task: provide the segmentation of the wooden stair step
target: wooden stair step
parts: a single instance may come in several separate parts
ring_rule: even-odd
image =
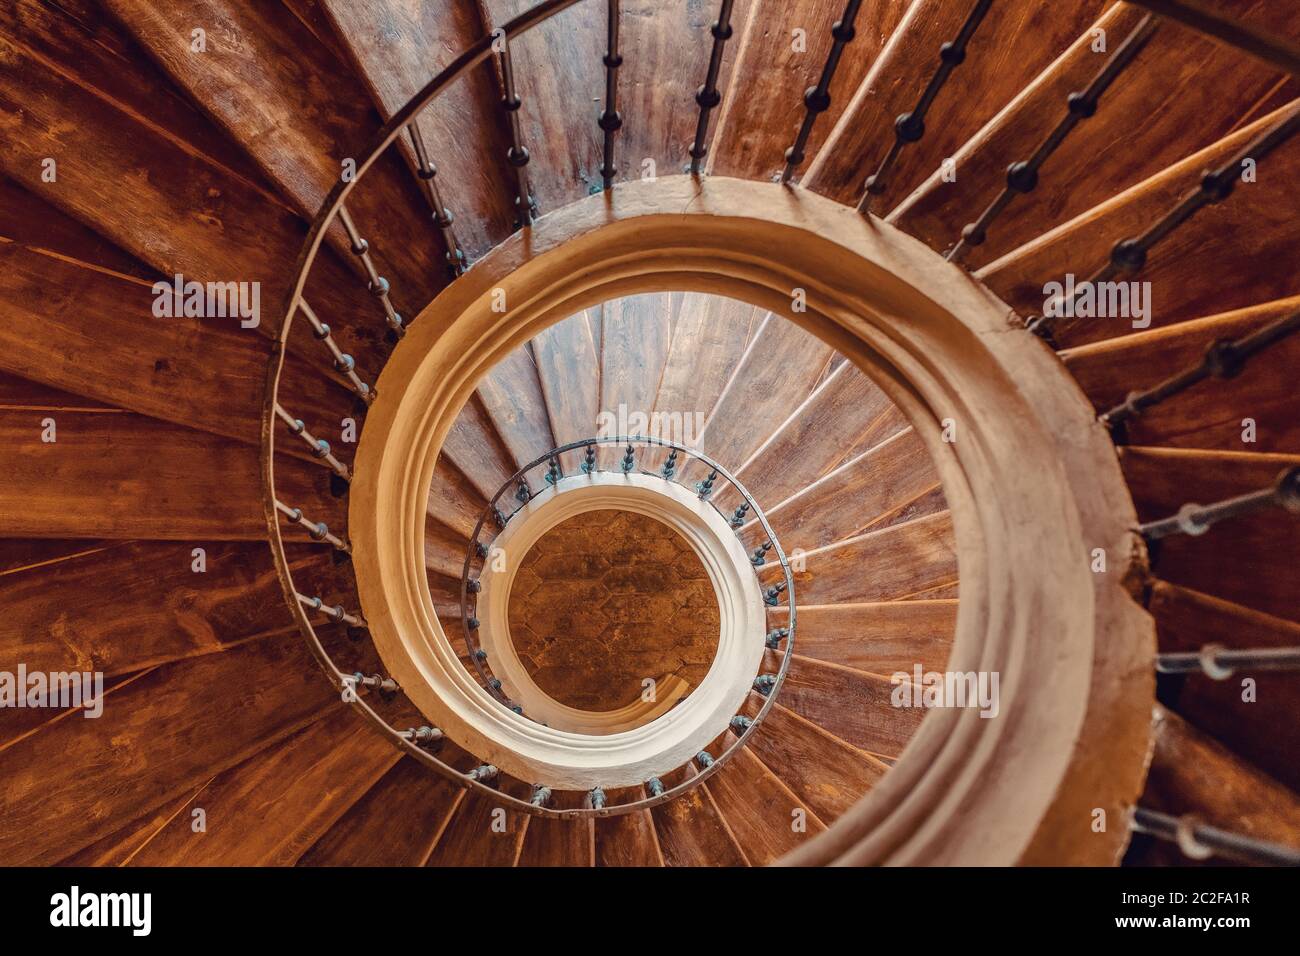
[[[516,866],[523,867],[591,867],[595,865],[595,844],[594,821],[590,819],[562,819],[551,817],[534,817],[529,820]],[[586,795],[570,791],[560,791],[553,794],[551,806],[562,809],[575,809],[582,806]]]
[[[302,216],[314,217],[329,190],[341,179],[345,159],[362,160],[360,153],[375,139],[379,126],[363,84],[300,21],[281,10],[230,0],[181,0],[161,7],[143,0],[105,0],[106,4],[175,83],[241,145]],[[390,150],[367,172],[363,185],[352,192],[347,204],[381,271],[392,283],[394,301],[404,303],[412,318],[447,281],[441,236],[427,220],[429,210],[414,178]],[[221,31],[212,30],[204,54],[194,54],[189,39],[195,24],[221,24]],[[339,225],[333,230],[340,252],[350,246]]]
[[[821,821],[830,824],[862,797],[889,768],[882,761],[852,746],[833,734],[777,703],[773,707],[748,745],[763,764],[772,770]]]
[[[549,327],[531,341],[554,440],[560,445],[589,438],[595,434],[600,398],[600,363],[588,313],[581,312]],[[573,468],[582,457],[580,453],[572,453],[565,458],[565,468]]]
[[[624,297],[604,304],[602,318],[600,390],[599,412],[607,428],[617,431],[618,423],[635,413],[648,414],[654,406],[671,348],[671,298],[667,294],[654,293]],[[598,461],[603,469],[616,470],[624,450],[605,445],[598,451]],[[612,415],[613,424],[606,424]]]
[[[13,452],[8,481],[0,489],[0,524],[4,534],[17,537],[146,538],[165,540],[265,540],[266,531],[257,448],[244,444],[132,414],[60,413],[56,419],[56,442],[43,442],[42,413],[0,411],[0,443]],[[277,494],[292,507],[301,507],[312,521],[323,521],[338,532],[346,527],[346,499],[331,496],[327,469],[281,456],[276,465]],[[287,540],[306,540],[305,531],[285,526]],[[142,472],[140,466],[146,460],[151,466]]]
[[[1177,692],[1174,705],[1181,717],[1294,790],[1300,790],[1300,742],[1294,734],[1279,733],[1279,728],[1293,724],[1300,714],[1300,689],[1293,673],[1256,671],[1247,668],[1222,681],[1199,674],[1188,675]],[[1156,580],[1151,587],[1148,608],[1156,620],[1160,652],[1197,652],[1206,645],[1217,644],[1233,649],[1300,647],[1300,624],[1252,610],[1204,593]],[[1254,682],[1252,700],[1244,700],[1246,678]]]
[[[265,543],[188,541],[184,542],[126,542],[0,578],[0,599],[12,628],[0,641],[0,657],[24,661],[31,671],[97,671],[111,677],[170,662],[220,652],[249,639],[290,630],[294,625]],[[289,545],[289,565],[300,587],[313,587],[330,605],[341,603],[354,614],[357,610],[350,570],[313,546]],[[193,549],[203,548],[206,571],[195,573]]]
[[[297,861],[297,866],[422,866],[466,790],[406,755],[399,759],[386,774],[343,814]]]
[[[92,722],[75,716],[52,723],[4,749],[5,773],[0,779],[0,792],[9,825],[0,830],[0,853],[15,865],[51,863],[108,835],[150,808],[162,806],[317,719],[338,698],[297,633],[251,642],[231,650],[156,668],[106,697],[102,716]]]
[[[795,653],[780,694],[781,704],[860,750],[889,757],[898,757],[924,718],[925,709],[896,707],[891,704],[891,694],[895,688],[889,677],[865,672],[804,657]]]
[[[665,863],[658,841],[654,820],[650,811],[642,810],[616,816],[599,818],[594,821],[594,865],[601,867],[663,867]],[[644,788],[639,787],[627,788],[613,788],[606,793],[609,802],[624,803],[645,798]]]
[[[747,748],[742,748],[708,782],[709,792],[750,864],[757,866],[766,865],[825,830],[825,825],[792,791]]]
[[[428,857],[426,866],[514,866],[518,858],[526,830],[532,820],[529,816],[502,806],[490,797],[472,790],[466,792]]]
[[[965,261],[977,269],[1096,206],[1232,132],[1241,117],[1278,84],[1278,72],[1167,18],[1102,98],[1095,116],[1079,125],[1040,170],[1040,183],[1036,191],[1016,197],[1006,214],[993,224],[985,244],[973,249]],[[1115,4],[955,154],[958,182],[945,182],[937,172],[888,218],[938,251],[952,247],[965,223],[974,222],[1005,186],[1008,164],[1028,159],[1067,113],[1066,96],[1086,88],[1148,11],[1135,5]],[[1276,26],[1300,25],[1295,9],[1255,2],[1255,8],[1272,7]],[[1105,30],[1106,50],[1096,51],[1097,30]],[[1144,120],[1135,130],[1131,119],[1138,115]]]
[[[666,865],[670,867],[700,867],[749,866],[748,861],[712,797],[706,782],[678,797],[651,809],[659,844]]]
[[[1300,620],[1300,580],[1287,572],[1300,556],[1300,516],[1275,507],[1261,512],[1220,522],[1200,536],[1174,535],[1160,540],[1153,564],[1154,573],[1166,581],[1289,620]],[[1300,463],[1300,456],[1172,449],[1127,447],[1120,449],[1120,462],[1142,522],[1168,517],[1188,503],[1209,504],[1273,484],[1283,469]]]
[[[485,409],[511,456],[516,468],[520,468],[552,449],[555,445],[539,375],[529,345],[525,344],[511,352],[490,370],[478,387],[477,391]],[[529,476],[530,481],[536,482],[536,476]]]
[[[774,314],[769,314],[751,340],[748,348],[708,418],[698,444],[700,449],[726,468],[734,470],[747,461],[762,444],[768,434],[754,423],[783,423],[811,394],[832,355],[831,347],[792,322]],[[683,482],[703,478],[704,470],[697,460],[680,473]]]
[[[803,553],[805,569],[794,574],[796,598],[800,604],[865,603],[919,597],[929,591],[955,583],[957,579],[956,544],[950,515],[946,511],[841,541],[833,545]],[[770,562],[765,570],[774,576],[777,565]]]
[[[458,414],[444,442],[442,452],[473,487],[486,504],[516,470],[512,456],[496,429],[489,414],[477,392],[470,396]]]
[[[375,734],[360,715],[340,703],[332,711],[281,742],[218,775],[188,807],[175,816],[132,857],[132,866],[291,866],[400,759],[400,752]],[[201,807],[206,817],[206,832],[194,833],[191,809]]]
[[[775,505],[766,513],[770,524],[787,553],[797,548],[807,551],[827,546],[888,525],[900,510],[914,502],[925,506],[914,510],[910,517],[927,515],[946,508],[935,469],[926,447],[913,430],[906,428]],[[743,530],[750,549],[760,546],[767,538],[756,520]]]
[[[686,293],[682,299],[672,331],[670,349],[661,377],[651,415],[649,433],[692,447],[700,437],[704,424],[738,365],[750,340],[766,313],[747,303],[712,295]],[[669,454],[661,449],[647,448],[640,454],[639,469],[658,472]]]
[[[901,152],[879,207],[886,210],[907,197],[945,158],[951,156],[1089,26],[1104,5],[1096,0],[1059,0],[1051,5],[993,4],[969,43],[964,63],[953,72],[927,116],[924,140]],[[895,141],[894,124],[897,115],[913,110],[939,63],[939,47],[956,37],[972,5],[933,0],[921,0],[908,6],[803,180],[805,186],[843,203],[857,204],[866,181]]]
[[[1300,237],[1300,221],[1291,215],[1292,185],[1300,171],[1300,138],[1291,139],[1259,162],[1256,182],[1238,184],[1230,197],[1203,209],[1150,251],[1145,269],[1120,281],[1150,282],[1148,318],[1152,327],[1162,327],[1206,315],[1229,311],[1295,294],[1292,276],[1274,266],[1290,257]],[[1258,120],[992,262],[975,273],[995,294],[1025,317],[1042,311],[1046,297],[1043,286],[1073,273],[1079,282],[1108,261],[1113,246],[1156,223],[1190,192],[1198,188],[1204,170],[1219,166],[1298,107],[1299,100]],[[1132,317],[1056,319],[1051,327],[1058,345],[1069,347],[1134,333]]]
[[[719,86],[724,97],[709,152],[707,170],[712,174],[769,181],[779,177],[784,167],[784,151],[791,146],[805,114],[804,91],[817,83],[833,42],[831,27],[843,15],[843,0],[804,0],[790,4],[751,3],[742,24],[733,20],[736,35],[727,48],[727,61],[733,61],[729,70],[724,65]],[[830,89],[830,107],[820,115],[809,137],[805,154],[814,158],[845,111],[859,85],[878,56],[908,6],[906,0],[876,0],[858,15],[854,40],[846,45]]]
[[[841,363],[738,470],[737,477],[760,503],[770,510],[866,450],[889,438],[898,427],[893,405],[877,385],[848,361]],[[726,494],[716,496],[721,508],[739,505],[739,497],[728,488]]]
[[[114,832],[58,862],[59,866],[120,867],[129,865],[137,854],[153,837],[176,817],[190,808],[212,780],[208,780],[194,790],[148,811]]]
[[[1282,452],[1300,450],[1300,410],[1294,390],[1277,387],[1300,362],[1300,336],[1293,335],[1251,358],[1238,376],[1230,379],[1210,378],[1148,409],[1125,423],[1128,444],[1242,451],[1243,420],[1254,420],[1257,452]],[[1280,300],[1065,350],[1061,357],[1101,414],[1125,402],[1130,392],[1144,390],[1201,362],[1208,346],[1217,340],[1233,341],[1300,310],[1300,295]]]
[[[426,527],[436,523],[447,530],[463,537],[466,541],[470,538],[487,502],[465,475],[452,463],[449,456],[441,456],[435,465],[426,508]]]
[[[492,63],[486,63],[448,88],[420,114],[418,122],[423,140],[437,171],[437,182],[443,198],[453,215],[455,234],[470,261],[479,258],[513,230],[514,216],[509,169],[504,160],[509,143],[500,124],[483,120],[500,112],[500,95]],[[455,57],[487,33],[480,4],[455,2],[417,3],[359,2],[355,0],[323,0],[320,5],[362,81],[368,86],[383,118],[390,118]]]
[[[798,606],[795,644],[798,656],[887,676],[899,671],[911,672],[914,665],[920,664],[923,670],[943,671],[949,658],[955,633],[958,602],[954,600],[911,600],[880,603]],[[771,609],[772,627],[786,623],[787,615],[782,609]]]
[[[1139,804],[1171,815],[1194,814],[1204,823],[1258,839],[1294,846],[1300,844],[1300,797],[1193,728],[1176,715],[1157,704],[1155,715],[1155,748],[1145,790]],[[1155,846],[1137,851],[1142,862],[1186,864],[1190,862],[1171,844],[1154,841]]]

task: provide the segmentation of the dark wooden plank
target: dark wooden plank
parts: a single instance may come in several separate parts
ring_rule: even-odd
[[[518,858],[522,842],[530,820],[528,816],[505,808],[490,798],[477,792],[471,791],[466,793],[434,847],[426,866],[513,866]]]
[[[555,447],[545,400],[537,368],[528,343],[510,353],[491,369],[476,390],[484,407],[517,467],[522,467]]]
[[[795,653],[780,695],[782,705],[862,751],[897,758],[926,715],[923,708],[896,707],[891,702],[891,694],[895,688],[888,675],[876,675],[803,657]]]
[[[986,264],[1231,133],[1240,116],[1277,84],[1278,72],[1167,19],[1103,98],[1096,115],[1078,127],[1060,149],[1041,167],[1039,188],[1017,199],[988,232],[988,240],[964,260],[973,268]],[[941,252],[953,244],[964,224],[974,221],[1005,185],[1007,164],[1028,158],[1065,114],[1067,94],[1084,89],[1146,12],[1135,5],[1116,4],[1025,89],[1016,100],[956,152],[957,182],[945,182],[937,172],[890,216],[890,220]],[[1300,23],[1300,10],[1258,0],[1250,5],[1259,11],[1269,7],[1278,26]],[[1096,51],[1092,28],[1106,30],[1106,51]]]
[[[724,98],[709,156],[708,170],[714,174],[765,180],[779,177],[784,165],[784,152],[793,142],[804,116],[804,91],[817,83],[833,41],[831,28],[845,10],[843,0],[802,0],[798,3],[752,0],[746,18],[733,17],[744,28],[737,27],[733,67],[720,84]],[[871,64],[877,59],[907,7],[910,0],[871,0],[863,4],[857,18],[855,38],[846,47],[830,88],[830,107],[816,120],[805,154],[814,158],[848,106]]]
[[[110,677],[173,661],[222,651],[246,639],[291,629],[294,622],[282,594],[268,548],[262,543],[185,542],[128,542],[0,578],[0,596],[9,626],[0,637],[0,655],[11,661],[23,660],[29,669],[48,672],[70,670],[99,671]],[[312,586],[331,604],[340,603],[356,611],[350,572],[317,548],[294,544],[288,548],[291,569],[303,587]],[[195,572],[193,549],[203,548],[206,572]]]
[[[380,125],[362,83],[300,21],[275,6],[253,5],[232,0],[181,0],[161,6],[142,0],[106,0],[106,4],[172,79],[246,151],[300,213],[312,218],[341,174],[344,160],[358,156],[374,139]],[[441,236],[426,219],[428,209],[414,179],[391,151],[366,174],[364,185],[353,192],[347,204],[379,267],[393,283],[393,295],[414,316],[447,280]],[[207,52],[196,56],[189,46],[194,24],[208,24]],[[340,226],[335,235],[341,249],[348,247]]]
[[[650,811],[654,821],[658,840],[666,866],[705,866],[716,867],[749,865],[707,789],[706,783]]]
[[[1274,508],[1256,514],[1224,521],[1200,536],[1175,535],[1161,540],[1153,564],[1156,575],[1169,582],[1290,620],[1300,620],[1300,578],[1281,570],[1293,567],[1300,556],[1300,515]],[[1271,485],[1283,469],[1300,463],[1300,455],[1278,455],[1143,448],[1122,448],[1120,461],[1141,520],[1145,521],[1172,516],[1187,502],[1207,504]]]
[[[444,443],[442,452],[473,487],[486,503],[511,476],[516,469],[513,459],[493,424],[479,394],[475,391],[461,409]]]
[[[1242,374],[1228,380],[1211,378],[1151,408],[1126,423],[1127,439],[1130,444],[1236,451],[1289,452],[1300,451],[1300,398],[1294,389],[1280,387],[1300,361],[1300,336],[1292,336],[1251,359]],[[1132,391],[1145,389],[1200,363],[1208,346],[1217,339],[1235,340],[1300,309],[1300,295],[1282,300],[1082,346],[1062,353],[1062,359],[1101,413],[1123,403]],[[1254,421],[1254,446],[1243,445],[1243,421]]]
[[[168,540],[262,540],[266,534],[257,448],[241,443],[131,414],[59,413],[55,418],[56,442],[42,442],[44,412],[0,411],[0,444],[12,452],[6,480],[0,487],[0,533],[15,537],[59,537],[152,538]],[[336,530],[346,528],[346,500],[331,496],[327,469],[282,457],[276,467],[277,493],[292,506],[302,507],[312,521],[323,521]],[[304,537],[296,528],[286,528],[287,538]]]
[[[512,231],[514,216],[511,172],[504,160],[509,141],[496,117],[500,110],[500,94],[492,66],[487,63],[443,92],[419,117],[419,127],[430,158],[438,170],[438,185],[453,215],[456,237],[471,260],[479,257]],[[385,119],[392,116],[457,55],[486,33],[478,4],[461,0],[388,0],[382,3],[359,3],[354,0],[323,0],[322,4]]]
[[[649,811],[644,810],[611,817],[597,818],[594,822],[594,865],[601,867],[661,867],[665,865],[659,846],[653,818]],[[625,802],[645,798],[643,788],[612,788],[607,794],[610,801]]]
[[[339,700],[296,633],[252,642],[229,651],[157,668],[106,697],[102,716],[94,722],[75,716],[55,722],[4,749],[5,774],[0,777],[0,800],[6,808],[6,827],[0,830],[0,853],[13,864],[42,864],[59,860],[112,833],[148,809],[164,805],[319,717],[320,710]]]
[[[825,825],[748,749],[741,749],[708,783],[709,791],[737,842],[752,865],[767,865],[825,829]]]
[[[540,333],[531,343],[550,421],[551,430],[557,444],[565,444],[590,437],[595,434],[600,392],[600,363],[587,313],[583,312],[563,320]],[[568,459],[576,461],[582,456],[569,455]]]
[[[795,647],[798,655],[882,675],[889,675],[897,671],[910,671],[918,662],[924,670],[943,670],[951,650],[956,624],[957,604],[955,600],[918,600],[869,604],[805,605],[801,602],[798,608]],[[785,621],[785,614],[773,612],[774,627]]]
[[[926,117],[925,139],[901,153],[878,209],[887,209],[908,196],[945,158],[950,156],[1077,38],[1107,5],[1106,0],[1061,0],[1052,4],[993,4],[968,46],[965,62],[954,71]],[[972,5],[941,0],[920,0],[911,4],[877,57],[804,178],[804,185],[844,203],[856,203],[863,191],[865,179],[874,172],[894,141],[894,118],[913,109],[939,63],[939,46],[955,38]]]
[[[130,865],[143,866],[291,866],[400,758],[400,752],[374,733],[352,709],[339,704],[333,711],[279,743],[216,776],[212,782],[135,853]],[[204,810],[206,831],[193,832],[194,809]]]
[[[649,416],[653,409],[671,348],[671,296],[662,292],[625,297],[604,304],[602,322],[600,424],[598,431],[612,435],[635,415]],[[603,447],[598,455],[602,468],[616,469],[623,451],[612,447]]]
[[[1300,687],[1292,674],[1244,669],[1222,682],[1199,674],[1189,675],[1177,692],[1175,708],[1183,718],[1294,790],[1300,790],[1300,741],[1295,734],[1279,733],[1279,728],[1293,725],[1300,714]],[[1155,618],[1161,652],[1196,652],[1210,643],[1234,649],[1266,647],[1280,648],[1300,646],[1300,625],[1195,591],[1157,580],[1151,590],[1148,607]],[[1243,701],[1245,678],[1254,681],[1254,697]]]
[[[770,712],[749,745],[759,759],[769,768],[825,823],[829,824],[840,816],[872,787],[888,769],[886,764],[854,747],[777,703]]]
[[[573,820],[548,817],[535,817],[529,820],[516,865],[522,867],[591,867],[595,865],[595,842],[594,819]],[[555,793],[552,799],[554,806],[565,809],[577,808],[583,805],[585,795],[570,791]]]
[[[157,318],[153,314],[154,295],[149,281],[90,268],[63,257],[36,252],[16,243],[0,246],[0,369],[103,403],[251,443],[258,444],[269,347],[256,331],[240,328],[236,319]],[[329,439],[339,458],[350,459],[351,446],[338,441],[342,418],[354,414],[352,395],[299,360],[286,363],[282,402],[307,423],[315,435]],[[293,454],[310,455],[283,431],[282,447]],[[326,368],[324,350],[317,345],[321,369]]]
[[[1300,797],[1217,744],[1164,708],[1156,707],[1155,750],[1141,802],[1146,807],[1173,814],[1195,813],[1202,822],[1259,839],[1295,846],[1300,842]],[[1187,865],[1188,861],[1170,844],[1151,848],[1136,847],[1131,859]]]
[[[1160,327],[1294,295],[1293,278],[1275,263],[1291,260],[1300,234],[1300,220],[1291,214],[1292,185],[1300,171],[1300,139],[1293,138],[1258,163],[1257,182],[1238,183],[1229,199],[1205,208],[1150,251],[1145,269],[1125,280],[1151,282],[1150,327]],[[1298,100],[1217,142],[982,268],[976,273],[1001,299],[1025,316],[1042,311],[1046,298],[1044,284],[1061,281],[1072,272],[1080,282],[1107,261],[1113,244],[1151,227],[1198,185],[1204,170],[1219,166],[1300,105]],[[1067,347],[1134,333],[1132,317],[1058,319],[1052,325],[1059,345]]]
[[[464,793],[464,789],[425,767],[412,758],[404,756],[297,861],[297,866],[422,866]]]
[[[956,545],[950,515],[943,512],[841,541],[828,547],[804,553],[805,570],[795,572],[795,591],[800,604],[864,603],[900,599],[955,582],[957,578]]]
[[[887,414],[893,407],[884,393],[851,363],[843,362],[836,366],[808,397],[738,471],[738,477],[752,494],[769,509],[784,501],[863,451],[877,444],[890,435],[880,433],[892,425],[894,417]],[[729,493],[717,496],[718,505],[724,508],[736,502],[737,496]]]
[[[468,539],[487,502],[463,474],[444,455],[436,464],[430,488],[426,512],[426,525],[432,523],[441,525],[446,529]]]
[[[926,448],[910,427],[867,451],[772,507],[767,514],[775,533],[787,552],[799,547],[806,551],[827,546],[865,532],[883,527],[897,510],[938,487],[938,477]],[[756,521],[743,531],[750,548],[759,546],[766,538]],[[925,513],[944,509],[942,495]]]

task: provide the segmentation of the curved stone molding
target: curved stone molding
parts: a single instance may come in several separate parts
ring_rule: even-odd
[[[745,300],[797,322],[835,347],[875,380],[908,417],[936,463],[955,522],[962,600],[950,669],[1000,674],[1001,706],[997,718],[983,720],[974,709],[932,709],[892,770],[830,829],[792,855],[793,863],[1008,864],[1017,862],[1116,863],[1128,841],[1128,811],[1140,792],[1149,755],[1155,626],[1128,590],[1145,562],[1134,511],[1108,437],[1058,358],[973,277],[888,225],[803,190],[723,178],[674,177],[625,184],[549,214],[503,243],[440,294],[417,319],[383,371],[357,454],[349,516],[362,606],[380,654],[402,686],[471,689],[438,624],[423,572],[422,534],[426,494],[436,456],[457,412],[491,366],[548,325],[604,300],[644,291],[694,290]],[[1098,547],[1108,553],[1107,572],[1092,574],[1089,558]],[[1093,832],[1094,809],[1106,811],[1107,829]],[[503,294],[509,311],[493,311]]]
[[[479,641],[508,697],[521,706],[527,716],[554,729],[594,735],[611,735],[635,729],[672,712],[645,742],[675,756],[655,773],[681,766],[723,732],[746,697],[763,659],[766,615],[759,584],[743,545],[716,508],[679,484],[648,475],[598,472],[564,478],[541,492],[515,514],[491,546],[500,553],[486,563],[479,600]],[[526,554],[540,538],[557,525],[579,514],[600,509],[631,511],[658,519],[686,539],[700,559],[712,584],[720,609],[721,626],[715,658],[704,680],[678,705],[689,689],[683,681],[673,680],[656,689],[656,700],[601,713],[579,710],[558,702],[535,683],[518,657],[509,633],[510,585]],[[499,560],[504,569],[492,570]]]

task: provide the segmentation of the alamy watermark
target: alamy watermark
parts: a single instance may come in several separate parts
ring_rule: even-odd
[[[657,411],[649,413],[638,410],[629,410],[625,403],[620,403],[617,412],[602,410],[597,417],[597,437],[604,438],[623,436],[634,436],[673,442],[688,447],[695,447],[704,429],[704,416],[703,412]]]
[[[1044,301],[1043,314],[1046,318],[1122,318],[1130,320],[1134,329],[1146,329],[1152,324],[1152,295],[1150,282],[1127,281],[1077,282],[1073,273],[1065,275],[1064,282],[1050,281],[1043,286]]]
[[[103,710],[103,684],[104,676],[102,672],[54,672],[28,671],[25,664],[20,664],[16,672],[0,671],[0,708],[83,708],[83,716],[91,719],[101,717]]]
[[[995,718],[999,711],[999,672],[946,672],[924,671],[918,662],[911,673],[899,671],[891,675],[890,682],[895,686],[891,694],[891,705],[898,708],[980,708],[980,718]]]
[[[154,283],[152,289],[154,296],[153,315],[160,318],[190,317],[195,318],[214,318],[239,317],[241,328],[250,329],[260,325],[260,281],[234,281],[201,283],[194,280],[185,281],[183,274],[176,273],[171,283],[160,281]]]

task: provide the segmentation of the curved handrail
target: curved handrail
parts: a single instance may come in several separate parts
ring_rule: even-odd
[[[485,560],[477,547],[488,520],[499,513],[505,518],[501,528],[543,492],[539,492],[508,515],[499,510],[502,497],[530,473],[569,452],[594,448],[599,445],[660,447],[692,457],[734,488],[760,525],[781,569],[788,610],[787,632],[780,637],[787,643],[777,673],[773,675],[756,674],[755,685],[764,675],[774,678],[761,693],[765,700],[758,713],[736,738],[711,764],[710,768],[725,764],[737,749],[741,749],[769,712],[785,679],[793,649],[796,627],[796,607],[793,572],[789,561],[766,515],[748,490],[731,472],[704,453],[668,439],[633,436],[600,436],[571,442],[555,447],[520,468],[504,481],[483,509],[471,535],[461,576],[460,600],[462,632],[469,656],[485,688],[504,705],[522,714],[505,695],[503,689],[494,686],[485,651],[480,647],[469,622],[474,616],[470,610],[470,578],[476,559]],[[711,499],[711,495],[701,495],[723,518],[727,518]],[[696,786],[704,777],[698,774],[686,782]],[[751,562],[758,578],[761,565]]]

